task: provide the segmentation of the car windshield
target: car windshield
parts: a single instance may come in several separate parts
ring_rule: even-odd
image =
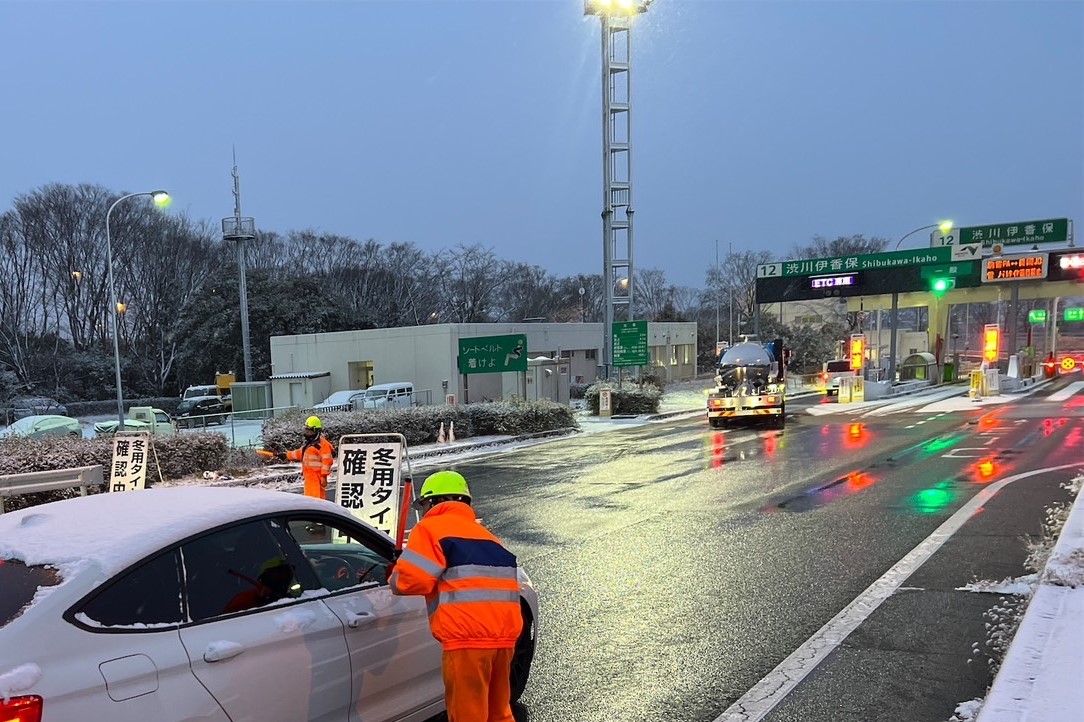
[[[370,389],[365,392],[365,398],[382,398],[386,397],[390,392],[386,389]]]
[[[4,626],[16,618],[29,606],[40,587],[55,586],[61,581],[56,570],[42,566],[27,566],[16,560],[0,560],[0,627]]]
[[[197,402],[194,400],[188,399],[179,403],[176,410],[178,413],[185,412],[189,411],[195,407]]]
[[[22,434],[30,432],[32,430],[34,422],[38,420],[36,417],[30,416],[14,422],[5,430],[7,433],[18,434]]]
[[[333,393],[320,404],[322,406],[329,406],[344,405],[349,403],[352,396],[360,392],[352,390],[346,390]]]

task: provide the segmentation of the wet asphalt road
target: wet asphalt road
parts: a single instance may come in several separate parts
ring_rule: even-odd
[[[606,721],[713,722],[760,680],[987,484],[1032,469],[1084,461],[1084,390],[1067,400],[1048,400],[1069,381],[1061,381],[1016,404],[949,413],[839,414],[812,417],[803,410],[820,398],[789,402],[787,429],[709,430],[703,418],[676,420],[556,442],[459,464],[471,484],[479,515],[518,555],[539,589],[543,615],[534,671],[517,717],[522,722]],[[993,676],[971,645],[983,641],[983,612],[998,602],[998,596],[954,591],[973,579],[1023,575],[1024,536],[1038,534],[1044,504],[1067,498],[1058,485],[1073,475],[1064,470],[1012,483],[993,499],[763,719],[795,721],[948,720],[957,702],[982,695]]]

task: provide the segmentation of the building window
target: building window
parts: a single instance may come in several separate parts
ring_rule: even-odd
[[[593,360],[597,359],[597,349],[586,349],[585,352],[585,358],[589,360]]]

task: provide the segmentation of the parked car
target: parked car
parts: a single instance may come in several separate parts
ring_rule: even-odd
[[[361,407],[370,409],[391,408],[407,408],[414,405],[415,401],[414,386],[409,382],[393,382],[395,383],[377,384],[366,389],[364,397],[361,401]]]
[[[111,722],[356,719],[378,722],[427,720],[442,710],[441,648],[429,632],[425,598],[392,596],[384,576],[394,553],[394,541],[328,501],[277,491],[190,486],[88,495],[0,514],[0,680],[0,719],[56,721],[103,719]],[[513,700],[518,698],[527,683],[536,640],[537,596],[525,572],[518,570],[524,630],[515,651],[511,680]]]
[[[82,426],[78,420],[63,415],[35,415],[21,418],[0,432],[1,436],[19,436],[34,439],[62,436],[83,437]]]
[[[34,415],[56,415],[67,416],[67,410],[65,406],[54,399],[46,397],[25,397],[13,400],[10,404],[13,418],[17,420]]]
[[[355,402],[364,398],[367,392],[363,390],[346,390],[334,392],[320,403],[313,406],[313,409],[319,411],[347,411],[354,410],[355,406]]]
[[[227,411],[223,402],[217,395],[184,399],[178,405],[173,416],[178,428],[205,427],[210,424],[216,424],[220,425],[225,423]]]

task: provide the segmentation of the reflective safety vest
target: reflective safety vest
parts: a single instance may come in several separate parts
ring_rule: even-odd
[[[441,503],[430,509],[411,532],[408,543],[389,578],[390,589],[397,595],[425,595],[432,633],[445,650],[514,648],[522,629],[522,619],[516,558],[498,539],[477,521],[473,509],[466,503],[451,501]]]
[[[305,495],[323,498],[334,457],[334,450],[332,444],[321,435],[317,440],[311,443],[307,443],[300,448],[287,452],[287,460],[296,462],[300,461],[302,465],[302,473],[305,484]]]

